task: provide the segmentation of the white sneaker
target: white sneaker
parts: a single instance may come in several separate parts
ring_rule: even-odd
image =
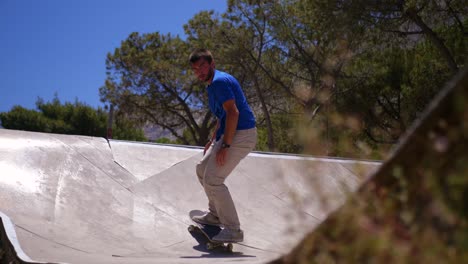
[[[213,237],[213,241],[222,242],[242,242],[243,240],[243,231],[240,229],[234,229],[224,228],[219,234]]]
[[[200,216],[196,216],[192,217],[192,220],[196,222],[201,224],[217,226],[221,226],[221,223],[218,217],[215,216],[211,213],[209,212],[205,214]]]

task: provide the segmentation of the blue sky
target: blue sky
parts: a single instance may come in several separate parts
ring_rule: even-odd
[[[169,33],[185,38],[183,27],[195,14],[203,10],[214,10],[221,14],[227,9],[227,0],[58,0],[0,0],[0,49],[2,56],[0,63],[0,112],[10,111],[15,104],[30,109],[35,109],[35,103],[38,97],[51,102],[56,92],[61,102],[73,102],[77,99],[93,107],[104,106],[99,100],[99,89],[105,82],[105,61],[107,53],[114,51],[131,32],[148,33],[154,32]]]

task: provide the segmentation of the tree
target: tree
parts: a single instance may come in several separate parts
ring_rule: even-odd
[[[258,105],[260,115],[257,116],[259,124],[264,126],[266,132],[268,150],[273,151],[277,150],[275,136],[275,130],[271,115],[275,113],[274,105],[279,108],[281,100],[274,100],[274,92],[280,92],[276,84],[269,79],[261,68],[261,66],[268,57],[272,39],[268,32],[268,8],[264,6],[268,5],[262,1],[255,1],[250,4],[240,1],[229,1],[228,10],[224,16],[230,23],[223,23],[222,35],[225,40],[231,47],[225,55],[230,62],[240,68],[235,72],[242,72],[245,90],[248,91],[252,90],[254,95],[257,100],[251,100],[251,104]]]
[[[121,111],[126,113],[127,117],[141,123],[150,122],[170,131],[183,144],[189,144],[204,145],[209,137],[209,133],[215,124],[212,119],[212,115],[207,106],[207,99],[202,86],[196,82],[189,70],[188,60],[189,48],[187,44],[177,37],[173,38],[169,35],[161,35],[157,33],[140,35],[133,32],[112,54],[108,54],[106,62],[108,72],[105,86],[100,89],[100,93],[102,101],[111,103]]]
[[[261,103],[262,115],[265,119],[269,131],[270,143],[274,137],[272,123],[269,119],[274,113],[284,114],[292,109],[296,109],[295,104],[301,105],[305,123],[320,123],[320,125],[311,124],[321,128],[323,134],[329,134],[328,120],[327,116],[332,115],[336,89],[336,81],[340,76],[342,67],[349,59],[349,49],[354,40],[362,36],[354,34],[343,35],[340,27],[334,31],[335,27],[330,28],[322,27],[317,15],[320,10],[316,7],[311,8],[301,1],[229,1],[229,8],[225,17],[235,25],[235,34],[229,35],[233,46],[238,46],[242,52],[238,52],[237,59],[245,72],[252,77],[252,83],[257,87],[256,94]],[[314,154],[330,153],[326,146]],[[326,118],[318,117],[319,114]]]
[[[0,113],[0,119],[4,128],[40,132],[66,134],[84,135],[102,137],[106,137],[107,119],[107,113],[101,108],[95,109],[77,100],[73,103],[66,102],[62,104],[57,96],[50,102],[45,102],[40,97],[36,102],[37,110],[32,110],[26,109],[20,106],[15,106],[8,112]],[[135,128],[135,125],[125,118],[118,118],[116,124],[114,131],[114,138],[118,139],[144,141],[146,139],[142,130]]]
[[[347,23],[342,25],[343,30],[350,30],[356,26],[364,26],[364,41],[353,52],[353,57],[343,69],[343,76],[338,79],[339,107],[341,113],[358,113],[363,122],[363,132],[373,144],[394,144],[412,121],[415,120],[433,96],[437,93],[444,82],[449,79],[458,68],[457,61],[461,64],[466,58],[466,49],[467,41],[463,23],[466,6],[460,4],[460,1],[361,1],[315,1],[325,13],[344,16]],[[326,27],[332,27],[336,20],[333,16],[324,15],[323,20]]]
[[[466,58],[466,43],[465,16],[467,7],[458,1],[337,1],[320,0],[310,1],[275,1],[270,12],[271,35],[275,37],[277,46],[283,59],[273,67],[264,67],[271,78],[281,84],[287,93],[298,100],[310,117],[317,116],[310,126],[322,129],[322,137],[328,141],[327,154],[336,154],[332,146],[337,146],[338,136],[342,127],[333,120],[336,115],[345,115],[355,114],[354,110],[360,107],[358,118],[362,118],[362,133],[356,133],[355,140],[364,133],[372,144],[394,144],[405,129],[416,117],[438,90],[441,84],[449,78]],[[286,85],[289,77],[295,85]],[[319,121],[323,119],[322,124],[313,124]],[[337,120],[346,120],[346,116]],[[281,69],[275,72],[275,67]],[[349,107],[355,105],[354,109]]]
[[[461,0],[444,1],[396,0],[377,1],[305,0],[265,1],[229,0],[227,13],[220,15],[208,10],[198,13],[183,27],[188,37],[186,41],[168,35],[163,36],[158,33],[141,35],[132,33],[107,60],[108,78],[101,92],[102,99],[115,105],[130,118],[141,123],[150,122],[170,131],[179,143],[203,145],[214,126],[213,117],[208,109],[204,87],[192,78],[188,69],[187,56],[194,48],[203,47],[213,50],[217,68],[231,73],[239,80],[259,122],[259,126],[266,140],[261,147],[269,150],[290,151],[278,146],[278,135],[291,135],[283,132],[292,122],[281,123],[274,120],[281,116],[303,116],[303,121],[293,123],[302,125],[304,131],[312,131],[323,144],[314,148],[310,154],[333,155],[350,154],[340,150],[345,139],[363,153],[370,153],[367,148],[386,148],[395,143],[408,126],[419,114],[440,87],[466,59],[466,7]],[[296,137],[287,139],[294,145],[307,143]],[[311,138],[301,131],[303,138]]]
[[[214,51],[216,65],[219,69],[227,71],[236,76],[242,86],[248,102],[254,109],[262,124],[266,125],[268,142],[268,149],[271,151],[275,150],[274,131],[270,115],[272,109],[272,105],[279,107],[279,103],[273,104],[273,97],[265,93],[274,93],[274,83],[268,83],[268,79],[258,67],[263,59],[263,54],[268,45],[265,26],[267,18],[262,12],[263,8],[262,4],[255,5],[255,7],[246,6],[242,1],[230,1],[228,11],[222,18],[216,17],[213,12],[200,12],[184,26],[188,37],[187,39],[191,46],[195,47],[199,46],[206,47]]]

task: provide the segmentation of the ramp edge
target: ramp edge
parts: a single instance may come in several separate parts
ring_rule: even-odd
[[[47,264],[55,264],[48,262],[43,262],[32,260],[22,249],[18,240],[14,226],[13,222],[11,220],[7,215],[0,211],[0,263],[9,263],[32,264],[40,264],[38,263]]]

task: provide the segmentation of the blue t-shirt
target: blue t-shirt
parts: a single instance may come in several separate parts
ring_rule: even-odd
[[[237,126],[237,130],[242,130],[254,128],[256,124],[256,121],[254,115],[247,102],[239,83],[234,77],[227,73],[215,69],[214,77],[212,83],[207,87],[209,99],[209,106],[214,115],[218,118],[220,125],[216,135],[216,140],[218,140],[224,133],[226,121],[226,113],[223,107],[223,103],[229,100],[234,99],[239,112],[239,117]]]

